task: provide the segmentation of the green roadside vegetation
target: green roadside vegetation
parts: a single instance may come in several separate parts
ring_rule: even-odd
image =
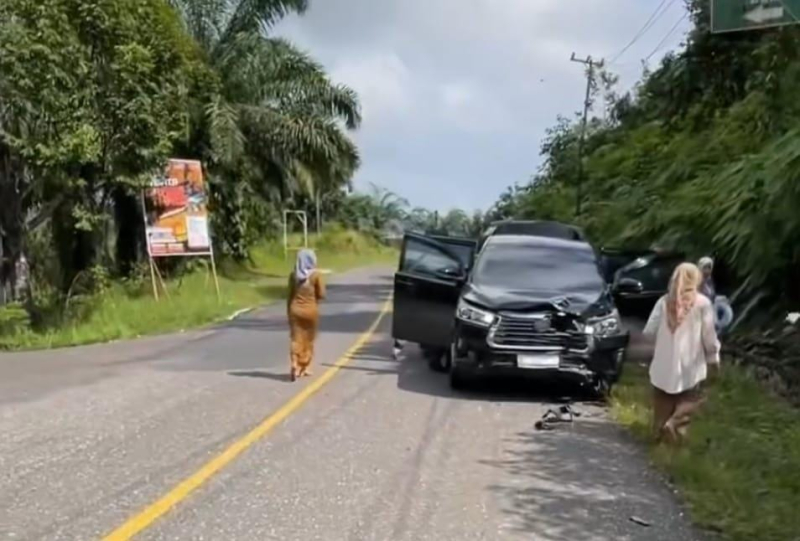
[[[78,297],[68,304],[66,315],[64,306],[58,305],[59,313],[51,315],[52,324],[36,329],[23,325],[16,326],[14,332],[0,335],[0,350],[35,349],[80,345],[190,329],[224,319],[241,309],[251,308],[285,298],[287,277],[293,263],[293,254],[285,257],[282,244],[274,242],[254,247],[249,263],[239,263],[229,260],[222,261],[219,270],[221,299],[217,299],[209,267],[203,263],[196,265],[194,270],[184,271],[172,278],[166,278],[168,294],[157,301],[153,297],[149,275],[142,271],[135,279],[111,283],[92,294]],[[396,251],[377,242],[373,237],[349,231],[332,230],[310,240],[317,252],[320,268],[336,272],[373,265],[390,265],[396,262]],[[25,311],[20,309],[18,313],[24,317]]]
[[[730,298],[739,319],[724,340],[723,353],[736,357],[743,368],[729,368],[711,389],[708,402],[694,424],[688,445],[676,453],[660,448],[652,450],[654,462],[671,477],[686,499],[697,522],[732,540],[800,540],[800,414],[794,405],[800,395],[799,326],[784,324],[787,312],[796,312],[800,303],[800,252],[797,240],[800,236],[800,100],[800,24],[754,31],[715,34],[710,31],[711,0],[686,0],[692,27],[680,49],[667,54],[657,65],[646,63],[640,80],[631,91],[617,92],[614,60],[591,74],[591,111],[583,143],[580,116],[562,117],[546,134],[541,146],[542,165],[528,181],[509,188],[489,213],[490,218],[549,219],[580,225],[596,246],[638,249],[659,248],[684,253],[687,260],[713,255],[718,291]],[[612,409],[618,421],[644,439],[648,432],[650,394],[644,370],[632,368],[615,391]],[[615,60],[634,61],[624,54]]]
[[[551,219],[579,224],[597,246],[629,248],[659,248],[678,251],[693,260],[704,255],[714,255],[718,290],[730,296],[738,313],[782,318],[800,303],[800,251],[796,250],[800,227],[800,192],[797,181],[800,166],[800,24],[756,32],[714,34],[710,32],[711,0],[686,0],[692,26],[681,49],[668,53],[658,65],[648,65],[633,90],[620,93],[613,72],[601,70],[594,72],[591,101],[594,113],[587,124],[585,143],[581,145],[581,117],[563,117],[547,132],[541,147],[542,165],[529,181],[512,188],[503,195],[491,213],[493,217]],[[581,212],[575,212],[579,194]]]
[[[800,415],[788,402],[766,390],[746,369],[728,365],[709,389],[709,399],[693,422],[689,440],[684,448],[675,450],[660,446],[650,446],[650,453],[654,463],[667,475],[680,491],[689,507],[693,520],[700,526],[720,533],[724,539],[734,540],[785,541],[799,538],[800,529]],[[650,442],[650,411],[651,393],[646,368],[631,365],[613,393],[611,405],[614,418],[644,442]]]
[[[361,104],[356,91],[331,79],[319,62],[285,38],[273,34],[274,25],[288,15],[303,15],[313,2],[298,0],[199,2],[190,0],[6,0],[0,3],[0,349],[42,348],[111,340],[193,327],[223,318],[237,310],[280,298],[288,265],[277,242],[284,235],[284,210],[305,211],[310,232],[339,223],[342,229],[324,234],[318,244],[321,265],[336,271],[395,258],[375,240],[393,236],[405,225],[420,229],[436,226],[458,230],[479,227],[483,216],[454,211],[443,219],[424,209],[407,210],[408,202],[379,186],[362,193],[351,191],[362,158],[351,134],[361,126]],[[199,259],[159,260],[171,294],[157,303],[151,293],[141,195],[172,157],[201,161],[207,190],[210,228],[221,277],[222,302],[216,298],[207,263]],[[290,231],[297,232],[298,220],[291,220]]]

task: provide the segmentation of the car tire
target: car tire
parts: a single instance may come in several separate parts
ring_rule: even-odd
[[[450,369],[451,363],[450,350],[446,350],[444,351],[430,351],[425,354],[427,359],[429,368],[433,371],[441,373],[447,373]]]
[[[610,398],[613,385],[613,381],[604,376],[598,376],[591,382],[591,393],[594,398],[605,403]]]
[[[467,389],[469,385],[469,382],[467,378],[464,374],[462,370],[454,366],[450,368],[449,377],[449,382],[451,389],[458,391],[462,391]]]
[[[614,305],[617,309],[620,315],[620,316],[627,317],[629,314],[629,310],[630,306],[625,300],[615,294],[613,297]]]
[[[613,373],[609,375],[609,380],[612,385],[618,383],[621,377],[626,363],[627,353],[627,349],[622,351],[621,355],[615,360],[615,365]]]

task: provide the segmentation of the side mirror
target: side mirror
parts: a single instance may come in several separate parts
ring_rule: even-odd
[[[640,281],[630,278],[621,278],[616,285],[615,289],[617,293],[640,293],[644,290],[643,285]]]

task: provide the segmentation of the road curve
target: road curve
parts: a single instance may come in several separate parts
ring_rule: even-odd
[[[642,452],[608,421],[602,408],[584,403],[575,407],[584,414],[573,423],[550,432],[536,432],[533,425],[549,405],[536,391],[493,387],[466,394],[452,394],[443,376],[430,373],[414,348],[408,346],[399,360],[392,359],[388,317],[352,361],[269,432],[140,533],[137,539],[168,540],[405,540],[534,539],[548,541],[697,539],[670,490],[651,471]],[[287,330],[282,306],[273,306],[214,329],[138,341],[42,353],[0,354],[0,540],[94,540],[111,532],[184,481],[281,408],[314,380],[292,385],[287,379]],[[329,301],[324,307],[315,378],[337,362],[376,320],[391,289],[390,274],[380,270],[363,270],[332,278]],[[631,520],[634,516],[646,520],[648,527]]]

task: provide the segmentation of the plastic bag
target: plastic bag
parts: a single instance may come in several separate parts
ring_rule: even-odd
[[[727,297],[719,296],[714,300],[715,318],[715,323],[717,332],[724,331],[733,322],[734,316],[734,312]]]

